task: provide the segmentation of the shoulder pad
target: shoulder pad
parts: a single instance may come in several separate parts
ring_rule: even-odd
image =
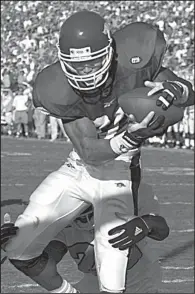
[[[80,100],[78,95],[73,91],[68,82],[60,66],[59,62],[50,65],[46,67],[37,75],[34,86],[33,91],[33,102],[36,107],[43,109],[48,113],[56,117],[61,118],[65,120],[68,119],[68,121],[73,120],[77,118],[83,117],[82,111],[80,107]]]
[[[58,103],[61,105],[68,105],[73,104],[78,100],[78,96],[74,92],[70,86],[62,70],[59,62],[56,62],[46,67],[38,74],[36,79],[35,82],[35,86],[39,95],[40,99],[43,101],[46,99],[54,103]]]
[[[114,33],[113,37],[114,37],[116,44],[116,48],[118,55],[118,60],[121,65],[125,67],[131,68],[136,70],[144,67],[148,64],[154,54],[160,55],[158,58],[160,63],[161,56],[163,52],[164,53],[166,49],[166,42],[163,34],[158,28],[153,26],[150,24],[142,22],[136,22],[130,24],[126,26],[120,30]]]

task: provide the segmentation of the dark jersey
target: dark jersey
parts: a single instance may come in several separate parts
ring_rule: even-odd
[[[123,94],[128,92],[135,88],[144,86],[144,81],[161,80],[183,80],[179,78],[169,70],[162,68],[161,64],[166,48],[166,43],[163,35],[161,31],[151,25],[139,22],[131,24],[113,34],[114,40],[114,46],[116,46],[116,51],[118,55],[118,62],[114,80],[111,91],[106,95],[102,92],[103,98],[94,104],[88,103],[76,92],[72,88],[69,84],[62,70],[59,61],[44,68],[37,76],[33,91],[33,100],[35,107],[39,107],[46,110],[50,114],[58,118],[61,118],[64,123],[70,122],[80,118],[87,117],[95,123],[100,138],[110,138],[125,128],[127,121],[127,117],[118,104],[118,97]]]

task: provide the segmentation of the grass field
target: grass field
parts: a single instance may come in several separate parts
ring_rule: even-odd
[[[169,237],[162,242],[158,242],[152,245],[154,250],[158,250],[161,257],[167,256],[161,263],[163,271],[163,289],[160,289],[162,293],[194,293],[194,227],[194,159],[193,152],[188,150],[160,149],[149,148],[143,148],[143,173],[144,181],[152,185],[161,205],[162,215],[166,218],[171,230]],[[71,145],[63,142],[52,143],[46,140],[39,141],[35,139],[17,139],[2,137],[1,144],[1,200],[3,205],[1,209],[1,222],[4,212],[10,212],[14,220],[24,207],[8,200],[20,199],[25,202],[31,193],[42,180],[52,171],[58,168],[63,162],[71,148]],[[1,293],[46,293],[28,278],[15,269],[7,261],[2,265],[1,274]],[[78,281],[82,276],[77,270],[75,265],[68,255],[59,265],[59,269],[63,276],[71,282]]]

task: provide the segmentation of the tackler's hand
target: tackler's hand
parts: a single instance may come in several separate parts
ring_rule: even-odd
[[[11,218],[9,214],[7,212],[4,216],[4,222],[1,226],[1,248],[4,249],[5,245],[6,245],[10,238],[16,235],[19,228],[15,226],[13,222],[11,222]]]
[[[108,234],[111,235],[117,234],[117,236],[109,240],[109,243],[113,245],[111,246],[114,248],[119,248],[119,250],[125,250],[129,248],[129,249],[134,245],[143,239],[149,234],[150,230],[148,226],[144,220],[140,217],[134,217],[128,221],[124,224],[114,228],[109,231]],[[121,230],[122,232],[119,236],[118,234]]]

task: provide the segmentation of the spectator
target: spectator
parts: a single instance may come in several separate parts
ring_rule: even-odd
[[[3,86],[6,88],[10,88],[11,86],[11,81],[9,71],[8,69],[5,69],[3,75],[2,76]]]
[[[17,131],[16,133],[16,137],[20,137],[20,135],[22,132],[22,124],[24,128],[25,137],[28,137],[28,109],[29,99],[28,95],[23,93],[24,89],[24,87],[20,85],[18,87],[18,91],[14,98],[12,106],[12,108],[14,112],[14,122],[16,126]]]
[[[12,111],[13,95],[12,91],[9,89],[2,89],[1,98],[1,115],[4,117],[6,126],[7,126],[7,131],[8,135],[12,135],[13,119]]]
[[[58,125],[57,118],[53,117],[54,116],[49,116],[50,128],[51,137],[50,141],[53,142],[57,139],[58,135]]]
[[[183,124],[184,131],[183,136],[184,142],[183,149],[189,149],[194,150],[194,106],[191,106],[187,108],[186,107],[184,115]]]
[[[18,81],[17,79],[18,84],[21,84],[25,82],[26,81],[25,74],[24,70],[20,70],[18,77]]]
[[[37,107],[34,111],[33,117],[35,126],[35,132],[38,139],[44,139],[46,135],[46,124],[47,114],[40,109],[38,108]]]

